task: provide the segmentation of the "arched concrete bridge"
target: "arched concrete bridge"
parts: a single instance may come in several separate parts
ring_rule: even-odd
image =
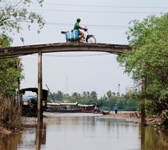
[[[111,44],[96,43],[98,44],[90,44],[72,43],[52,43],[50,44],[45,44],[33,45],[21,46],[5,48],[0,48],[0,57],[3,56],[19,56],[32,54],[41,52],[42,53],[60,52],[79,52],[84,51],[101,52],[106,52],[114,54],[119,54],[124,52],[124,50],[129,49],[131,48],[127,45]]]
[[[74,44],[70,43],[51,43],[53,44],[49,44],[31,45],[23,46],[4,48],[0,48],[0,56],[1,58],[13,56],[20,56],[34,54],[34,53],[38,53],[38,105],[37,109],[38,123],[42,123],[43,122],[42,107],[42,98],[41,100],[42,94],[42,53],[61,52],[81,52],[85,51],[90,52],[88,51],[95,52],[107,52],[113,54],[120,54],[124,52],[124,50],[127,50],[131,48],[127,45],[108,44],[99,43],[95,44],[84,44],[78,43]]]

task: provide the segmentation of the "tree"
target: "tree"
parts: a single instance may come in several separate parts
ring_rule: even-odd
[[[42,29],[45,23],[41,15],[34,12],[30,12],[29,13],[28,8],[30,8],[32,1],[28,0],[21,0],[17,2],[9,3],[10,2],[5,2],[5,0],[0,0],[1,5],[0,10],[0,24],[1,32],[0,34],[2,34],[2,33],[7,35],[9,33],[13,33],[13,30],[18,32],[18,33],[22,30],[21,23],[26,21],[29,31],[32,23],[37,23],[39,28],[38,31],[39,34],[40,30],[41,29]],[[42,4],[43,0],[35,0],[40,4],[38,5],[42,6]],[[20,38],[23,40],[23,37]]]
[[[18,89],[18,80],[22,79],[23,77],[22,73],[21,75],[22,70],[22,66],[20,58],[16,57],[12,57],[14,58],[1,58],[0,61],[0,94],[3,96],[14,96],[16,91],[15,90],[17,87]],[[0,43],[0,47],[5,47],[10,46],[12,39],[4,34],[3,33],[0,37],[1,41]]]
[[[21,73],[22,73],[22,66],[20,58],[16,57],[11,57],[13,58],[0,58],[0,117],[1,115],[0,125],[10,129],[14,129],[14,130],[21,126],[22,122],[20,110],[20,107],[17,107],[14,102],[15,102],[15,89],[19,88],[20,81],[23,77]],[[21,24],[21,22],[27,22],[28,28],[30,31],[31,23],[37,23],[39,28],[38,29],[38,34],[40,30],[44,25],[44,21],[42,17],[38,14],[31,12],[28,11],[28,7],[30,7],[31,1],[29,0],[21,0],[18,2],[5,2],[5,0],[0,0],[1,7],[0,8],[0,48],[10,47],[12,40],[9,36],[10,33],[14,33],[14,31],[20,33],[21,29],[22,29]],[[43,0],[36,0],[40,5],[42,4]],[[21,37],[22,42],[23,41],[23,37]]]
[[[90,99],[94,101],[97,101],[97,93],[94,91],[93,90],[90,94]]]
[[[137,86],[137,90],[141,91],[140,90],[141,80],[144,76],[146,80],[146,91],[140,94],[141,98],[143,97],[149,100],[151,105],[153,106],[153,112],[157,112],[161,113],[165,109],[167,108],[168,102],[168,77],[167,79],[168,73],[168,58],[167,60],[168,54],[168,30],[167,26],[168,22],[168,14],[166,13],[158,17],[154,15],[150,16],[146,18],[141,22],[137,20],[131,21],[134,27],[130,27],[127,33],[127,37],[130,45],[133,49],[130,51],[126,51],[125,53],[118,56],[117,59],[120,64],[125,67],[125,72],[132,75],[132,77],[135,82]]]
[[[107,92],[107,96],[109,100],[112,96],[112,92],[110,90]]]
[[[55,97],[57,100],[63,100],[63,96],[64,94],[60,91],[58,91]]]
[[[17,105],[15,103],[16,98],[15,100],[16,93],[15,89],[17,89],[19,84],[20,79],[23,77],[21,73],[22,71],[22,66],[20,58],[16,57],[10,57],[8,58],[0,58],[0,117],[1,115],[0,125],[9,129],[15,130],[19,129],[19,131],[22,124],[22,123],[20,107],[16,107],[20,105]],[[12,41],[10,37],[6,36],[5,34],[1,34],[0,37],[0,48],[6,47],[10,46],[11,42]]]
[[[22,28],[21,26],[21,22],[27,22],[28,28],[30,31],[31,23],[37,23],[39,28],[38,32],[44,25],[44,21],[41,15],[38,14],[34,12],[29,12],[28,9],[31,5],[32,2],[29,0],[21,0],[17,2],[5,2],[5,0],[0,0],[1,7],[0,8],[0,47],[5,48],[3,47],[8,47],[12,44],[12,40],[8,35],[9,33],[13,33],[13,31],[17,31],[18,33],[20,32]],[[16,57],[15,58],[1,59],[0,62],[1,70],[0,75],[1,73],[0,82],[0,89],[2,94],[9,94],[10,91],[15,87],[16,87],[16,82],[22,78],[21,71],[22,71],[20,59]],[[40,4],[38,5],[42,6],[42,4],[43,0],[35,0]],[[23,36],[21,39],[23,40]]]

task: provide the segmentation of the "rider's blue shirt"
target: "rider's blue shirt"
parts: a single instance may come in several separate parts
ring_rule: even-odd
[[[115,105],[113,108],[114,110],[118,110],[118,106]]]

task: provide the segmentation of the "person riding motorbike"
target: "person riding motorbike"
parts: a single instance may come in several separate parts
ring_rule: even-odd
[[[83,30],[87,31],[87,28],[81,27],[79,24],[81,20],[80,18],[77,18],[76,23],[74,25],[74,30],[79,30],[79,36],[80,34],[79,38],[79,42],[82,43],[82,40],[81,40],[84,35],[85,34],[81,31],[80,30],[80,29]]]

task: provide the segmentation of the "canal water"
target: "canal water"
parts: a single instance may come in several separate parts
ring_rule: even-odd
[[[168,135],[166,131],[163,132],[161,129],[155,128],[152,126],[142,127],[138,124],[132,122],[128,122],[121,120],[113,119],[107,116],[104,116],[100,114],[93,114],[71,113],[66,113],[62,114],[56,113],[50,113],[47,123],[37,127],[31,127],[25,128],[24,132],[21,134],[6,136],[0,138],[0,150],[168,150]]]

